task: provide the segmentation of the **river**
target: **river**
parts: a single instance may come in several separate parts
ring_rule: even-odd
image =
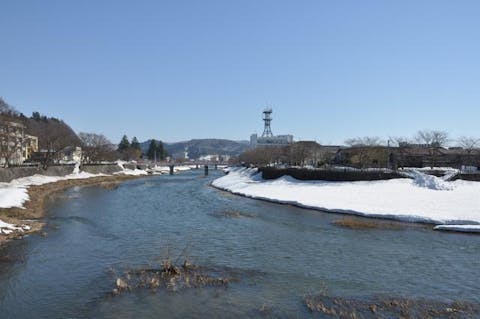
[[[257,317],[266,313],[275,317],[312,317],[303,300],[307,294],[325,291],[332,295],[353,298],[369,298],[376,295],[403,296],[446,302],[457,300],[480,303],[480,236],[435,232],[428,227],[415,226],[399,229],[349,229],[336,226],[331,222],[342,216],[238,197],[209,187],[211,180],[221,175],[218,171],[205,178],[201,169],[176,175],[151,177],[128,181],[113,189],[98,187],[78,187],[70,189],[49,204],[46,236],[35,235],[12,243],[0,250],[0,255],[8,255],[11,261],[0,263],[0,318],[228,318]],[[228,269],[240,279],[224,287],[210,287],[172,291],[161,289],[154,291],[141,289],[115,296],[111,294],[117,275],[127,269],[157,266],[166,256],[183,259],[184,255],[196,265]]]

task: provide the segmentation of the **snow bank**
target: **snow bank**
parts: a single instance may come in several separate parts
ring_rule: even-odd
[[[137,176],[148,175],[148,172],[144,170],[137,169],[131,170],[133,169],[125,169],[122,171],[114,173],[116,175],[122,175]]]
[[[91,177],[108,176],[104,174],[93,174],[85,172],[81,172],[78,163],[74,169],[73,173],[65,176],[52,176],[36,175],[15,179],[8,183],[0,183],[0,209],[11,208],[17,207],[18,208],[23,208],[24,203],[29,200],[28,189],[29,186],[41,185],[65,180],[84,179],[93,178]],[[9,234],[15,231],[20,231],[27,230],[27,225],[17,226],[0,221],[0,234]]]
[[[451,177],[456,173],[448,174],[442,178],[431,175],[426,174],[421,172],[417,170],[413,170],[406,172],[404,174],[413,178],[414,182],[417,186],[422,187],[428,188],[434,190],[453,190],[455,186],[454,184],[446,181],[446,180]]]
[[[149,169],[155,174],[169,174],[170,172],[170,167],[168,166],[156,166],[152,168]],[[196,166],[188,165],[190,166],[183,165],[181,166],[174,166],[174,173],[186,171],[196,168]]]
[[[435,230],[444,231],[467,232],[470,233],[480,233],[480,225],[439,225],[434,228]]]
[[[470,222],[474,224],[480,223],[480,183],[459,180],[454,182],[446,182],[440,179],[429,180],[422,177],[414,180],[407,178],[381,181],[341,182],[315,181],[300,181],[288,176],[283,177],[276,180],[263,180],[256,169],[230,169],[230,173],[212,182],[212,186],[240,195],[282,203],[294,204],[301,207],[318,209],[333,212],[354,214],[363,216],[385,218],[411,222],[425,222],[435,224],[464,224]]]
[[[53,176],[35,175],[16,179],[8,183],[0,183],[0,208],[22,207],[24,203],[29,199],[27,190],[29,186],[41,185],[60,181],[64,180],[83,179],[102,176],[107,176],[104,174],[93,174],[85,172],[81,172],[75,169],[73,173],[65,176]]]
[[[65,176],[53,176],[35,175],[16,179],[8,183],[0,183],[0,209],[5,208],[15,208],[13,207],[23,208],[24,203],[29,200],[28,189],[29,186],[40,185],[66,180],[82,179],[86,179],[94,177],[109,176],[105,174],[93,174],[80,171],[80,167],[78,163],[74,167],[73,173]],[[0,221],[0,234],[9,234],[15,231],[20,231],[27,230],[27,225],[17,226]],[[132,175],[133,176],[148,175],[148,171],[136,169],[125,169],[123,165],[127,162],[118,161],[117,165],[121,167],[122,171],[114,174]]]

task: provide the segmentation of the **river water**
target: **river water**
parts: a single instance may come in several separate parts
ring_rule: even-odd
[[[268,315],[282,317],[312,317],[303,300],[306,295],[326,291],[331,295],[352,298],[369,298],[376,295],[403,296],[449,302],[457,299],[480,304],[480,236],[435,232],[427,227],[417,226],[403,228],[399,230],[381,229],[356,230],[335,226],[332,221],[342,216],[269,203],[231,195],[208,186],[212,179],[220,176],[221,172],[214,172],[206,179],[200,170],[173,176],[160,176],[128,181],[113,189],[94,187],[74,187],[49,204],[47,236],[35,235],[1,249],[0,254],[9,256],[13,261],[0,263],[0,318],[226,318],[259,317],[268,308]],[[225,288],[200,288],[177,291],[161,290],[137,290],[113,297],[116,275],[124,270],[153,267],[168,256],[181,259],[185,255],[196,265],[229,269],[241,279]]]

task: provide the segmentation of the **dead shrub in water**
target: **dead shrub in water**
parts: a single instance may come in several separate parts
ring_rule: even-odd
[[[365,219],[353,217],[343,217],[345,218],[336,219],[331,223],[335,225],[341,227],[360,230],[365,229],[380,229],[399,230],[404,229],[407,227],[401,223],[384,221],[369,219]]]
[[[180,265],[174,265],[169,258],[162,262],[159,268],[153,268],[133,270],[127,271],[123,276],[116,278],[116,287],[113,291],[114,295],[138,289],[150,289],[154,290],[163,288],[172,291],[188,288],[215,287],[228,287],[228,284],[237,280],[225,271],[217,269],[200,267],[191,264],[186,260]]]

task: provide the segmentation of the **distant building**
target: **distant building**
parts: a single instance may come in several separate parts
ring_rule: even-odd
[[[256,134],[252,134],[250,140],[250,144],[251,148],[261,147],[276,146],[288,145],[293,143],[293,135],[280,135],[274,136],[271,130],[271,123],[272,119],[271,115],[273,111],[271,108],[268,108],[263,111],[264,131],[261,137]]]
[[[59,153],[60,160],[59,161],[60,164],[79,163],[83,162],[82,161],[82,148],[78,146],[67,146],[61,151]]]
[[[2,121],[0,124],[0,164],[3,165],[7,164],[14,165],[18,165],[23,163],[30,158],[32,153],[38,151],[38,138],[27,134],[25,132],[26,127],[21,123],[8,121]]]

